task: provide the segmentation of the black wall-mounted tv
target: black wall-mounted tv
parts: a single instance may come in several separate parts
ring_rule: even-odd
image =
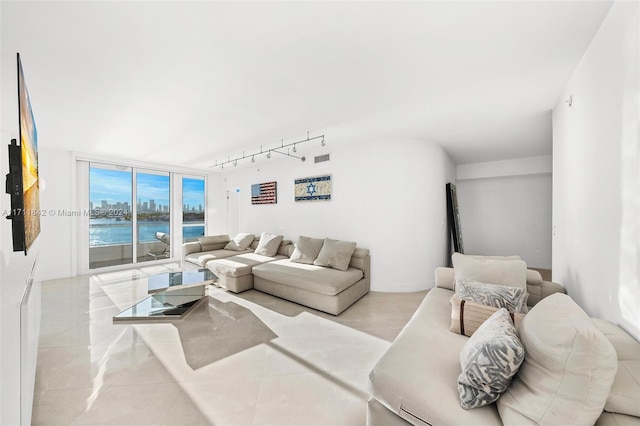
[[[9,172],[6,177],[6,192],[11,195],[11,214],[6,217],[12,220],[13,251],[24,251],[25,255],[39,234],[40,230],[39,178],[38,165],[38,152],[37,133],[29,96],[25,82],[23,70],[19,52],[17,56],[19,130],[20,144],[13,138],[9,147]]]

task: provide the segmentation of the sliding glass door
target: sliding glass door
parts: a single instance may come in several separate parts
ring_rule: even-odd
[[[89,171],[89,202],[90,212],[89,235],[89,259],[90,269],[101,267],[133,263],[133,234],[132,207],[133,169],[129,167],[91,163]]]
[[[206,180],[205,176],[189,175],[163,170],[154,170],[140,167],[88,162],[88,167],[80,175],[85,176],[88,169],[88,200],[86,196],[87,187],[83,187],[81,198],[83,205],[89,204],[90,214],[88,235],[89,245],[88,256],[89,270],[111,266],[142,263],[172,257],[171,243],[178,244],[187,241],[192,241],[205,234],[205,217],[206,205],[205,188]],[[80,240],[85,241],[87,237],[83,230]],[[175,210],[179,216],[172,220],[172,214]],[[172,226],[176,236],[172,237]]]
[[[205,181],[204,177],[192,177],[183,176],[182,183],[182,232],[183,242],[197,241],[197,237],[205,235],[205,214],[204,210],[205,202]]]
[[[144,171],[136,171],[136,200],[137,262],[142,262],[170,257],[170,226],[171,222],[170,193],[170,176],[168,172]]]

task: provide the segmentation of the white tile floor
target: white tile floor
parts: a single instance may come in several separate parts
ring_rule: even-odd
[[[147,296],[147,279],[149,275],[178,268],[175,263],[47,282],[42,283],[42,319],[32,423],[36,425],[318,425],[365,425],[367,374],[416,309],[426,293],[396,294],[371,292],[338,317],[326,314],[252,290],[236,295],[211,286],[208,297],[182,320],[153,324],[112,324],[112,316]]]

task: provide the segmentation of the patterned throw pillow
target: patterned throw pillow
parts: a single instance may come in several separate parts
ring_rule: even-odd
[[[525,288],[507,286],[471,281],[460,280],[456,284],[455,289],[455,293],[458,299],[468,301],[479,303],[498,308],[506,308],[509,312],[524,313],[528,312],[527,303],[528,294]]]
[[[524,359],[524,349],[517,335],[516,330],[506,309],[501,308],[485,321],[467,341],[460,354],[461,372],[458,378],[458,390],[462,408],[467,409],[476,408],[493,403],[506,391],[511,383],[512,378],[518,370]]]
[[[449,330],[455,333],[470,336],[492,315],[501,308],[489,306],[479,303],[458,299],[454,294],[450,301],[452,306],[451,319]],[[525,315],[523,314],[509,312],[510,316],[515,325],[517,331],[521,322]]]

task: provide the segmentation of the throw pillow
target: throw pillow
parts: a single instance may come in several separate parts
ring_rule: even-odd
[[[517,335],[516,330],[506,309],[501,308],[489,317],[476,331],[465,344],[460,354],[460,360],[462,371],[458,378],[458,390],[462,408],[469,409],[483,406],[495,402],[508,388],[513,377],[522,363],[525,355],[524,349]]]
[[[307,264],[313,264],[319,254],[325,240],[301,236],[299,236],[297,244],[295,245],[295,249],[290,258],[292,262]]]
[[[451,322],[449,330],[455,333],[470,336],[492,315],[501,308],[489,306],[471,301],[461,300],[454,295],[451,299],[452,310],[451,313]],[[524,314],[509,312],[517,331],[524,316]]]
[[[455,292],[456,296],[461,300],[471,301],[498,308],[505,308],[510,312],[527,313],[527,299],[528,295],[525,288],[507,286],[484,283],[472,281],[459,280],[456,285]]]
[[[262,232],[258,245],[254,252],[256,254],[270,257],[275,256],[281,243],[283,239],[283,235],[278,235]]]
[[[543,299],[532,308],[522,321],[519,334],[527,355],[509,390],[501,396],[497,404],[500,416],[504,424],[532,425],[555,424],[594,424],[602,412],[617,370],[617,357],[615,349],[606,337],[594,324],[587,314],[568,295],[557,293]]]
[[[225,249],[235,251],[245,251],[251,244],[255,238],[255,234],[244,233],[240,233],[234,237],[225,247]]]
[[[469,256],[458,253],[452,254],[452,261],[455,273],[456,285],[459,280],[473,281],[526,288],[526,276],[527,270],[526,263],[521,260],[516,260],[498,259],[487,257],[481,257]]]
[[[201,251],[207,251],[219,249],[225,246],[223,245],[230,241],[230,240],[228,235],[217,235],[213,236],[202,236],[197,238],[200,244],[202,249]]]
[[[348,269],[351,258],[355,250],[356,246],[356,242],[349,242],[334,240],[326,238],[320,251],[316,259],[312,264],[319,266],[325,266],[344,271]]]

